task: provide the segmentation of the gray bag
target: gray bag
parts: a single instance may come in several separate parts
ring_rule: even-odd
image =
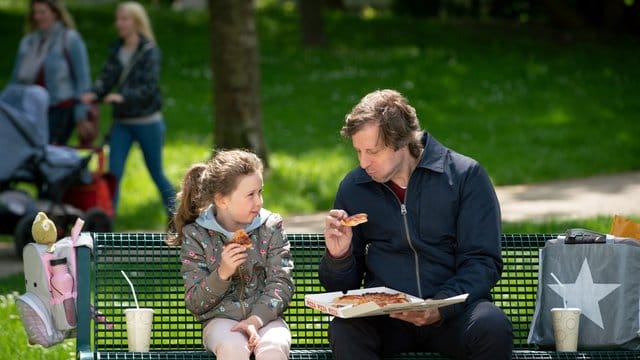
[[[535,310],[527,342],[545,348],[553,348],[555,344],[553,333],[550,309],[554,307],[576,307],[581,309],[579,329],[578,349],[640,349],[640,338],[638,332],[640,328],[640,241],[599,234],[580,229],[569,230],[566,235],[548,241],[540,252],[538,288]]]

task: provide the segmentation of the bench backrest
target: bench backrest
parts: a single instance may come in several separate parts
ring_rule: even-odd
[[[93,263],[88,249],[80,249],[78,254],[79,300],[78,349],[89,350],[92,343],[94,351],[126,351],[126,329],[123,309],[136,306],[129,286],[120,271],[125,271],[135,287],[140,307],[149,307],[155,310],[151,350],[174,351],[202,351],[201,327],[184,306],[184,288],[180,270],[179,249],[165,245],[163,233],[94,233]],[[502,239],[502,249],[504,268],[502,279],[492,291],[496,304],[505,311],[513,323],[516,349],[527,349],[526,340],[534,309],[537,289],[538,252],[546,240],[556,236],[551,234],[503,234]],[[285,315],[292,332],[294,348],[327,348],[327,330],[329,316],[304,306],[304,294],[324,292],[319,284],[316,273],[319,261],[324,251],[323,234],[288,234],[293,254],[296,295]],[[104,315],[108,323],[89,321],[89,296],[96,309]]]

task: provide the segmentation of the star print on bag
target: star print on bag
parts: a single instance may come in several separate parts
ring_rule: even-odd
[[[640,276],[640,241],[623,238],[607,238],[606,243],[578,244],[566,244],[563,239],[550,239],[540,251],[538,277],[538,289],[535,308],[529,333],[528,342],[544,349],[554,349],[555,341],[553,334],[551,315],[551,308],[560,307],[573,307],[581,309],[578,350],[640,349]]]
[[[606,284],[594,283],[587,259],[585,258],[580,271],[574,283],[556,284],[546,285],[563,298],[568,307],[576,307],[581,309],[581,313],[587,318],[592,321],[602,329],[604,328],[599,302],[622,284]]]

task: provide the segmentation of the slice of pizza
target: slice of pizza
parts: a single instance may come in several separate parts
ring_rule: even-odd
[[[341,225],[353,227],[366,222],[368,221],[368,215],[365,213],[360,213],[345,218],[340,220]]]
[[[332,301],[332,304],[344,306],[347,305],[360,305],[365,303],[368,302],[366,298],[361,295],[343,295],[336,298]]]
[[[365,304],[369,302],[375,302],[378,306],[383,307],[392,304],[400,304],[409,302],[405,294],[401,293],[396,293],[394,294],[382,292],[371,292],[358,295],[346,294],[348,295],[342,295],[336,298],[331,303],[338,306],[357,305]]]
[[[374,301],[378,306],[382,307],[393,304],[400,304],[409,302],[405,294],[399,293],[394,294],[386,293],[373,293],[371,296],[372,301]]]
[[[231,240],[230,240],[228,244],[235,243],[239,244],[245,247],[246,248],[252,248],[253,246],[252,240],[244,229],[240,229],[240,230],[235,231],[233,236]]]

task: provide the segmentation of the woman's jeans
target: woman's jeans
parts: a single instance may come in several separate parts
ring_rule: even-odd
[[[111,130],[109,143],[110,147],[109,166],[109,171],[113,173],[117,181],[117,185],[113,200],[114,211],[117,211],[120,189],[121,180],[123,176],[126,160],[134,141],[139,143],[144,159],[147,168],[161,196],[168,217],[171,217],[174,209],[175,195],[175,190],[164,174],[162,163],[162,154],[166,132],[166,128],[163,120],[151,123],[139,124],[123,124],[115,121]]]

